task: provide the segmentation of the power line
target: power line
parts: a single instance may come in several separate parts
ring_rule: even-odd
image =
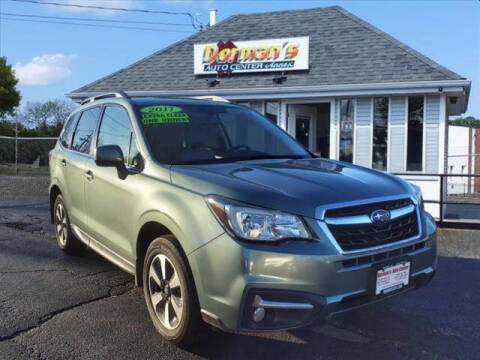
[[[8,13],[0,12],[0,15],[13,16],[17,17],[40,18],[46,19],[67,20],[79,21],[98,22],[104,22],[123,23],[142,24],[155,25],[178,26],[192,26],[187,24],[174,23],[154,22],[145,21],[125,20],[104,19],[92,18],[65,17],[54,16],[38,15],[29,14],[13,13]]]
[[[108,7],[92,5],[69,4],[50,1],[24,0],[13,0],[11,1],[30,3],[34,4],[49,5],[68,7],[87,8],[101,10],[132,12],[149,13],[169,15],[182,15],[190,17],[191,24],[195,29],[199,29],[195,22],[195,17],[191,13],[187,12],[180,12],[164,11],[156,10],[138,9],[134,9],[114,7]],[[202,25],[199,26],[202,27]]]
[[[108,28],[122,29],[137,30],[141,30],[156,31],[163,32],[182,33],[186,33],[191,34],[191,32],[187,31],[178,30],[162,29],[155,28],[135,27],[118,26],[112,25],[88,24],[67,22],[53,21],[41,20],[27,19],[0,17],[0,20],[15,21],[31,22],[42,23],[54,24],[73,25],[80,26]]]

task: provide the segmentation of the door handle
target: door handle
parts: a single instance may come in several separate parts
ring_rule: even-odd
[[[89,170],[85,172],[85,176],[88,181],[92,181],[94,179],[93,172],[90,170]]]
[[[61,165],[64,167],[66,167],[67,163],[65,159],[62,159],[61,161]]]

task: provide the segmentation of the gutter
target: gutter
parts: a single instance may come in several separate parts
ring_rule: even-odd
[[[129,96],[135,97],[145,97],[149,96],[164,97],[187,97],[205,95],[212,95],[221,96],[230,100],[250,99],[253,97],[256,99],[270,99],[273,97],[283,99],[316,97],[353,96],[409,94],[424,93],[461,93],[465,99],[463,112],[465,113],[471,86],[471,81],[467,80],[446,80],[442,81],[417,81],[409,82],[375,83],[308,86],[277,87],[231,88],[226,89],[218,88],[162,90],[141,91],[135,90],[130,91],[124,90]],[[82,92],[78,93],[69,93],[65,95],[74,100],[84,99],[84,98],[98,95],[105,92]]]

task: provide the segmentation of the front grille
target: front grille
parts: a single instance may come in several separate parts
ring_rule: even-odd
[[[416,236],[419,232],[417,213],[414,211],[406,215],[396,218],[383,225],[369,224],[344,224],[340,225],[336,224],[328,224],[329,229],[341,248],[345,251],[357,250],[392,243]],[[365,215],[370,216],[371,212],[380,209],[391,210],[401,208],[412,204],[411,199],[403,199],[389,202],[384,202],[331,210],[326,211],[326,216],[331,217],[349,216]]]
[[[362,215],[370,215],[374,211],[380,209],[388,210],[392,210],[408,206],[408,205],[413,204],[412,200],[409,198],[404,198],[395,200],[380,202],[366,204],[353,206],[337,208],[328,210],[325,213],[325,217],[342,217]]]

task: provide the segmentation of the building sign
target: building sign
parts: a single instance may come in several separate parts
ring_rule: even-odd
[[[207,74],[230,75],[234,73],[267,72],[285,71],[306,70],[309,68],[309,37],[296,37],[294,38],[287,38],[247,41],[220,41],[216,43],[198,44],[194,44],[194,74],[198,75]]]

